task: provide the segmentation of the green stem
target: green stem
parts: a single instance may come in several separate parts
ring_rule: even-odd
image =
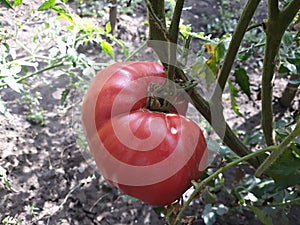
[[[184,3],[185,0],[177,0],[176,3],[168,34],[169,41],[168,44],[169,45],[168,52],[168,62],[167,79],[173,81],[174,81],[175,75],[175,70],[177,62],[177,44],[179,32],[179,28],[180,20]]]
[[[215,178],[221,173],[230,168],[250,159],[258,156],[268,151],[271,151],[276,149],[276,146],[269,146],[269,147],[257,151],[240,158],[233,161],[227,164],[216,171],[208,177],[200,182],[201,183],[193,182],[195,188],[193,192],[189,198],[182,207],[179,212],[175,220],[175,223],[173,224],[177,224],[179,223],[181,219],[183,214],[192,201],[203,187],[209,182],[213,180]]]
[[[264,42],[256,44],[252,47],[255,48],[259,48],[265,46],[266,43]],[[238,52],[238,54],[243,54],[248,51],[249,51],[249,48],[245,48],[247,49],[244,49]]]
[[[273,83],[276,57],[278,53],[281,42],[282,37],[285,31],[291,22],[298,11],[300,7],[300,0],[293,0],[280,12],[278,8],[278,1],[274,0],[269,0],[268,12],[268,20],[266,24],[266,44],[264,58],[262,80],[262,93],[261,91],[262,102],[261,123],[267,145],[274,145],[276,141],[275,138],[274,126],[273,109],[272,101],[273,97]]]
[[[14,39],[14,40],[24,51],[25,49],[25,53],[26,51],[29,55],[33,56],[34,55],[32,51],[28,48],[20,41],[18,39]]]
[[[223,117],[222,95],[230,73],[232,66],[234,62],[244,36],[247,31],[248,27],[253,16],[261,0],[248,0],[231,40],[230,44],[228,49],[222,66],[217,80],[217,85],[212,96],[210,100],[210,105],[214,107],[213,110],[218,110],[218,121],[210,121],[213,122],[217,122],[216,126],[212,126],[215,127],[219,130],[215,130],[219,135],[225,132],[224,142],[235,152],[240,156],[246,155],[250,153],[249,149],[240,141],[232,131],[226,122],[224,116]],[[256,159],[251,159],[251,164],[255,166],[259,165],[258,164]],[[225,124],[225,127],[221,126]]]
[[[226,55],[224,61],[223,65],[220,71],[220,73],[218,77],[218,83],[222,91],[223,92],[233,64],[236,56],[238,52],[241,42],[246,32],[250,22],[261,0],[248,0],[248,1],[243,11],[240,19],[233,35]],[[220,99],[222,93],[220,93],[217,89],[214,94],[215,95],[219,97],[216,99]]]
[[[261,165],[256,171],[255,174],[256,177],[260,177],[278,158],[288,147],[291,141],[296,137],[300,135],[300,120],[299,120],[296,125],[295,129],[283,140],[269,156]]]
[[[168,40],[168,32],[166,26],[165,15],[164,0],[145,0],[145,1],[147,8],[148,13],[149,29],[149,39],[147,43],[148,46],[152,48],[157,55],[160,61],[161,61],[165,68],[167,68],[168,56]]]
[[[213,107],[212,109],[212,105],[201,96],[197,91],[193,89],[189,94],[193,102],[193,104],[196,108],[212,126],[223,142],[226,145],[234,152],[239,156],[242,157],[251,153],[251,152],[247,147],[236,135],[225,121],[212,121],[216,119],[220,120],[224,117],[218,116],[212,117],[212,110],[214,110],[214,115],[222,115],[222,110],[220,113],[220,110],[216,112],[217,108]],[[184,73],[184,72],[177,68],[176,74],[179,78],[185,81],[188,79]],[[257,160],[253,158],[249,158],[249,162],[253,167],[257,168],[259,165]],[[222,130],[225,129],[225,133],[224,130]]]
[[[16,80],[17,83],[19,83],[31,77],[35,76],[44,72],[58,67],[65,66],[65,63],[64,62],[60,62],[60,63],[52,65],[48,67],[46,67],[40,70],[30,74],[20,77],[17,79]],[[5,82],[4,84],[0,84],[0,89],[1,89],[7,86],[7,85]]]
[[[296,199],[287,200],[281,203],[277,203],[271,204],[266,205],[265,207],[275,207],[288,205],[293,204],[300,204],[300,198],[294,198]]]
[[[275,64],[274,64],[277,53],[279,49],[280,41],[276,38],[270,34],[271,35],[267,35],[263,67],[262,81],[261,96],[262,104],[261,119],[261,123],[264,134],[265,140],[267,145],[273,145],[275,142],[274,121],[273,114],[273,107],[272,102],[273,94],[273,80],[274,74]]]
[[[280,11],[279,10],[279,5],[278,0],[268,0],[268,16],[270,20],[270,18],[272,19],[276,19]]]
[[[274,123],[272,103],[273,93],[273,81],[275,66],[275,61],[277,53],[278,53],[282,35],[284,31],[281,30],[277,32],[277,28],[281,25],[278,24],[279,7],[278,9],[278,0],[268,0],[268,20],[266,24],[266,42],[264,58],[262,80],[262,87],[261,92],[262,104],[261,121],[262,129],[264,133],[266,144],[270,146],[275,144],[275,140]]]
[[[131,54],[123,61],[127,62],[130,61],[132,57],[139,53],[141,51],[146,47],[147,43],[148,42],[145,42]]]
[[[177,0],[176,3],[172,19],[171,24],[169,30],[169,38],[171,42],[176,43],[177,43],[177,41],[179,33],[179,27],[182,11],[184,4],[185,0]]]
[[[149,24],[151,19],[152,20],[154,21],[154,25],[158,27],[159,33],[160,33],[159,36],[160,36],[162,32],[164,37],[167,41],[168,39],[168,33],[166,27],[164,14],[161,9],[165,7],[157,3],[157,0],[146,0],[146,4],[148,9],[149,17]],[[151,34],[150,36],[152,36]]]
[[[282,22],[284,27],[288,27],[291,22],[299,10],[300,8],[300,1],[298,0],[291,0],[288,5],[284,8],[283,8],[281,13],[280,16]]]

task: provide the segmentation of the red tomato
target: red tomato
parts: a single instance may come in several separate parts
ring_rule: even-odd
[[[91,152],[102,175],[114,185],[127,194],[140,199],[152,205],[167,205],[179,198],[191,185],[191,180],[199,179],[205,167],[207,159],[207,147],[201,129],[192,121],[179,114],[155,112],[145,109],[149,86],[153,83],[162,85],[165,81],[163,68],[159,64],[151,62],[135,62],[133,63],[117,63],[101,71],[92,82],[84,101],[82,111],[82,120]],[[187,102],[174,104],[178,112],[186,112]]]

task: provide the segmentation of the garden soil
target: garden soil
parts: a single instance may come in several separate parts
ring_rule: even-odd
[[[165,224],[164,220],[157,214],[151,206],[127,197],[105,181],[95,167],[88,153],[82,147],[78,141],[80,134],[80,108],[82,93],[71,92],[68,108],[61,109],[59,106],[61,94],[70,79],[64,76],[54,76],[57,71],[48,71],[41,75],[52,84],[50,85],[40,82],[32,84],[31,91],[40,91],[42,99],[40,107],[45,110],[46,120],[44,126],[28,121],[28,111],[24,101],[20,101],[20,96],[11,90],[7,89],[1,92],[1,98],[5,100],[12,116],[8,118],[0,114],[0,166],[5,168],[13,190],[8,190],[0,183],[0,221],[9,216],[20,219],[20,224],[79,225],[102,224],[100,225],[151,224],[156,225]],[[254,65],[246,67],[250,74],[251,88],[254,100],[250,100],[241,93],[238,104],[244,104],[240,111],[246,117],[238,117],[230,108],[230,98],[228,94],[224,95],[225,116],[232,127],[250,133],[257,129],[260,121],[260,102],[258,98],[260,74],[259,65]],[[117,23],[116,34],[125,41],[132,43],[133,49],[139,47],[145,40],[148,26],[143,23],[146,19],[146,12],[144,6],[139,6],[133,15],[119,14]],[[42,25],[31,21],[57,16],[52,11],[40,12],[40,18],[30,18],[30,11],[37,8],[42,1],[34,0],[29,3],[26,1],[14,11],[0,8],[0,11],[4,12],[5,19],[2,23],[6,29],[14,29],[14,21],[18,19],[24,21],[25,26],[22,32],[23,44],[29,44],[32,37],[31,28],[37,28]],[[195,31],[201,31],[207,21],[212,20],[219,12],[216,1],[209,1],[187,0],[183,19],[194,26]],[[241,212],[234,210],[222,216],[218,216],[215,224],[224,225],[257,225],[261,224],[252,212],[247,211]],[[299,107],[299,94],[291,108],[282,108],[277,102],[286,84],[286,77],[278,76],[274,84],[274,107],[277,118],[289,115]],[[204,225],[201,213],[205,207],[200,198],[192,203],[186,215],[196,216],[192,224]],[[230,207],[234,206],[235,202],[224,190],[218,193],[219,202]],[[229,188],[235,181],[236,170],[230,170],[224,175]],[[299,224],[299,209],[295,208],[290,217],[293,225]],[[258,18],[264,18],[266,10],[263,0]],[[231,2],[233,8],[240,9],[243,3]],[[97,51],[88,54],[99,61]],[[151,50],[146,50],[145,55],[153,57]],[[207,16],[208,20],[203,22],[201,15]],[[274,224],[283,224],[282,220]],[[72,6],[76,10],[74,2]]]

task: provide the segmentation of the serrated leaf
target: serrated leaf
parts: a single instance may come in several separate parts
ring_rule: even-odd
[[[251,94],[250,87],[249,77],[245,69],[244,69],[239,66],[238,65],[235,69],[234,73],[235,79],[237,83],[240,87],[243,92],[247,95],[249,99],[251,98]]]
[[[299,158],[295,156],[292,149],[287,149],[281,156],[266,172],[266,174],[273,178],[275,181],[276,186],[283,188],[300,184],[300,160]]]
[[[112,45],[107,42],[106,40],[102,40],[101,44],[102,50],[106,53],[112,58],[114,58],[114,54],[113,50]]]
[[[231,105],[233,110],[238,116],[242,116],[242,114],[240,113],[238,105],[236,103],[236,97],[238,97],[238,90],[233,84],[230,80],[228,80],[230,95],[231,101]]]
[[[48,10],[49,9],[53,8],[56,4],[56,0],[48,0],[44,2],[43,3],[38,9],[38,11]]]
[[[8,8],[12,9],[13,8],[9,0],[0,0],[0,3],[4,5]]]

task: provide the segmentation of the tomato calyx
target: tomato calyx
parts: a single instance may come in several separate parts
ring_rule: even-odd
[[[184,92],[189,92],[194,87],[198,84],[193,80],[185,82],[184,81],[180,81],[176,83],[167,80],[163,86],[152,83],[149,85],[149,89],[148,91],[149,93],[146,106],[145,108],[151,111],[156,111],[160,112],[169,113],[174,112],[174,106],[176,112],[176,106],[182,104],[187,100],[182,97],[184,96]]]

